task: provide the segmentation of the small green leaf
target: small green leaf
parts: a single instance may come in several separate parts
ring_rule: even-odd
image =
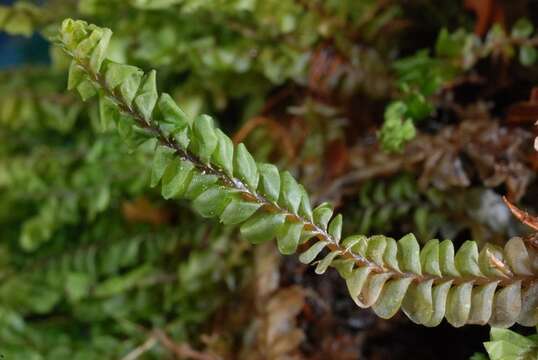
[[[182,128],[191,124],[190,120],[187,116],[176,103],[170,95],[164,92],[159,99],[158,106],[161,113],[163,117],[163,122],[173,125],[174,128]]]
[[[532,35],[533,31],[534,31],[534,27],[532,23],[529,19],[525,18],[521,18],[516,21],[516,22],[512,28],[512,29],[511,33],[513,37],[520,38],[527,38]]]
[[[101,30],[94,30],[91,34],[79,43],[76,47],[73,52],[75,58],[81,59],[85,59],[89,57],[97,44],[100,38]]]
[[[9,34],[16,35],[31,36],[33,32],[33,27],[31,18],[27,14],[20,12],[16,12],[11,18],[7,18],[4,26],[4,30]]]
[[[91,277],[85,273],[80,273],[69,273],[66,278],[65,283],[65,289],[69,299],[76,302],[85,297],[89,292],[92,281]]]
[[[173,138],[183,149],[187,149],[190,143],[190,139],[191,135],[190,129],[186,126],[185,127],[176,129],[169,134],[173,137]]]
[[[276,166],[271,164],[264,163],[258,165],[258,169],[260,173],[261,181],[260,187],[260,192],[269,200],[274,202],[278,201],[280,190],[281,182],[279,170]]]
[[[464,31],[457,31],[453,33],[449,33],[447,29],[443,28],[440,32],[437,39],[435,46],[435,51],[437,56],[441,57],[458,58],[461,54],[465,43],[464,39],[466,34]]]
[[[330,222],[328,231],[329,233],[337,243],[339,243],[341,236],[342,228],[343,218],[341,214],[339,214],[335,217],[334,217],[332,221]]]
[[[76,88],[80,83],[86,79],[87,75],[85,71],[73,60],[70,64],[68,78],[68,90],[72,90]]]
[[[383,126],[379,134],[380,141],[384,149],[388,151],[401,151],[403,145],[410,140],[414,138],[416,134],[416,130],[412,120],[406,116],[408,108],[402,101],[397,101],[390,104],[385,111]]]
[[[352,274],[355,262],[353,259],[344,259],[340,259],[334,260],[331,265],[332,266],[337,270],[339,274],[342,278],[347,279],[352,276]]]
[[[439,242],[436,238],[427,242],[420,253],[421,265],[424,273],[433,275],[438,276],[442,276],[439,259]]]
[[[218,185],[210,187],[193,200],[192,207],[202,216],[208,218],[219,216],[224,210],[230,201],[231,199],[227,190],[228,189]]]
[[[315,269],[315,273],[318,274],[324,274],[333,261],[340,253],[339,251],[332,251],[323,258],[317,265]]]
[[[259,244],[265,242],[274,238],[285,220],[285,214],[276,213],[270,214],[263,212],[255,215],[248,220],[241,226],[240,231],[242,236],[253,244]]]
[[[517,360],[524,359],[521,349],[518,346],[505,341],[495,341],[493,342],[485,342],[484,345],[487,351],[489,356],[489,360]]]
[[[157,71],[153,70],[147,74],[144,80],[142,85],[139,89],[138,94],[134,101],[137,108],[142,114],[144,118],[147,122],[150,120],[152,113],[157,101],[158,95],[156,85],[156,72]]]
[[[395,315],[401,305],[405,295],[406,295],[408,288],[412,281],[412,278],[404,278],[400,279],[394,279],[385,284],[377,302],[372,306],[372,310],[380,317],[384,319],[388,319]]]
[[[280,176],[281,180],[281,192],[279,202],[293,214],[297,214],[301,200],[302,196],[302,192],[300,187],[292,175],[288,171],[284,171]]]
[[[475,241],[466,241],[460,248],[456,254],[455,259],[455,265],[458,270],[462,275],[479,276],[483,276],[480,270],[478,262],[478,247]]]
[[[84,80],[77,86],[77,90],[79,93],[83,101],[86,101],[97,94],[97,91],[94,86],[90,80]]]
[[[370,237],[367,243],[368,247],[367,248],[366,257],[375,263],[375,264],[382,265],[384,264],[384,256],[385,250],[387,246],[387,238],[381,235],[377,235]]]
[[[519,59],[522,65],[529,66],[534,65],[536,61],[538,56],[538,52],[535,47],[529,46],[521,46],[519,50]]]
[[[471,301],[473,286],[472,282],[467,282],[453,286],[449,291],[446,306],[446,314],[445,316],[448,322],[455,327],[461,327],[467,322],[471,307]]]
[[[216,149],[218,144],[218,140],[212,118],[207,115],[202,115],[195,120],[193,127],[193,149],[199,157],[201,161],[207,164],[210,162],[211,157],[213,153]]]
[[[399,250],[398,255],[399,262],[401,266],[401,270],[404,271],[409,272],[420,275],[421,274],[420,253],[420,247],[414,235],[412,234],[408,234],[401,238],[398,242],[398,246]]]
[[[162,195],[165,199],[169,199],[180,196],[185,193],[193,177],[194,167],[190,162],[182,161],[179,159],[175,158],[167,167],[162,177],[162,189],[161,191]]]
[[[346,280],[346,284],[350,295],[353,301],[360,307],[365,307],[361,300],[361,294],[365,285],[368,280],[371,271],[371,267],[362,267],[360,268],[356,268]]]
[[[307,192],[303,186],[299,185],[301,189],[301,201],[300,205],[299,212],[300,215],[305,217],[308,221],[313,221],[313,214],[310,200]]]
[[[323,229],[326,230],[329,222],[333,214],[333,210],[330,204],[328,203],[323,203],[316,207],[313,212],[313,216],[315,224],[319,226]]]
[[[135,74],[142,75],[142,70],[134,66],[116,63],[107,61],[105,75],[105,81],[108,86],[112,89],[114,89],[118,86],[126,81],[127,79]]]
[[[299,256],[299,261],[304,264],[308,264],[312,262],[326,246],[328,244],[324,241],[319,241],[311,246],[304,252]]]
[[[303,226],[302,222],[286,222],[280,229],[277,235],[277,242],[278,248],[281,253],[285,255],[293,254],[296,250],[300,239]]]
[[[489,321],[493,326],[506,327],[511,327],[515,322],[521,312],[522,307],[521,284],[521,279],[504,287],[496,292],[492,309],[492,315]]]
[[[256,202],[249,202],[245,201],[238,197],[234,197],[224,210],[220,216],[221,222],[226,225],[234,225],[239,224],[245,221],[249,218],[259,209],[261,205]]]
[[[138,91],[143,76],[143,72],[141,71],[133,74],[125,79],[125,81],[120,85],[119,89],[124,101],[131,107],[132,102]]]
[[[131,119],[126,117],[122,116],[120,120],[117,124],[117,128],[119,136],[125,141],[131,141],[133,137],[133,123]]]
[[[459,272],[456,268],[454,260],[454,252],[455,254],[454,247],[452,241],[448,240],[443,240],[439,245],[439,251],[440,269],[442,274],[452,276],[460,276]]]
[[[114,127],[120,119],[121,115],[118,108],[114,102],[105,96],[100,96],[99,101],[99,114],[101,127],[103,131],[105,131]]]
[[[98,73],[104,60],[106,56],[106,52],[112,35],[112,31],[110,29],[104,28],[101,33],[101,37],[94,49],[91,55],[90,60],[90,68],[96,73]]]
[[[396,271],[400,271],[399,266],[398,259],[397,261],[398,251],[398,247],[397,242],[393,239],[388,237],[384,237],[386,241],[386,247],[383,256],[383,260],[386,266],[396,270]]]
[[[163,176],[167,167],[172,161],[174,157],[174,150],[166,146],[159,145],[157,148],[154,155],[151,173],[151,179],[150,186],[152,187],[156,186]]]
[[[198,171],[195,171],[189,184],[185,192],[185,197],[190,200],[194,199],[207,189],[218,181],[218,178],[214,175],[205,174]]]
[[[218,143],[216,151],[213,154],[213,159],[216,165],[218,165],[229,176],[233,176],[233,158],[234,148],[233,143],[230,138],[219,129],[216,129],[216,134]]]
[[[536,342],[509,329],[498,328],[492,327],[490,331],[490,336],[492,341],[506,341],[515,345],[519,347],[526,348],[530,348],[538,345]]]
[[[413,92],[405,97],[405,103],[407,107],[407,111],[406,113],[408,116],[416,121],[421,120],[432,114],[434,108],[432,105],[424,95],[424,94],[417,92]]]
[[[252,156],[248,151],[243,143],[240,143],[236,148],[234,155],[234,167],[235,173],[239,178],[240,180],[244,181],[249,188],[253,191],[257,189],[259,178],[257,167],[256,163]]]

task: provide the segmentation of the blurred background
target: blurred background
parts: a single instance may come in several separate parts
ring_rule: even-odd
[[[212,360],[217,359],[469,359],[475,352],[485,353],[482,343],[489,338],[489,327],[471,326],[456,329],[444,322],[432,330],[415,325],[400,313],[390,320],[379,319],[369,310],[359,310],[350,298],[344,282],[332,268],[322,277],[292,256],[280,256],[272,243],[254,247],[239,238],[237,230],[196,216],[185,201],[163,201],[158,191],[149,187],[150,152],[129,153],[113,130],[100,122],[97,102],[84,102],[66,88],[68,61],[49,41],[65,17],[79,18],[114,30],[110,59],[158,71],[159,90],[170,93],[190,116],[210,112],[235,142],[245,142],[258,161],[270,161],[292,172],[306,187],[315,203],[332,202],[347,220],[344,233],[383,234],[396,238],[413,231],[422,243],[431,238],[478,241],[479,245],[505,243],[510,237],[527,233],[502,202],[502,195],[533,213],[536,209],[538,159],[533,144],[538,116],[537,26],[538,2],[529,0],[402,1],[382,0],[79,0],[17,1],[0,0],[0,356],[7,360],[176,359]],[[535,330],[516,326],[515,330],[526,336]]]

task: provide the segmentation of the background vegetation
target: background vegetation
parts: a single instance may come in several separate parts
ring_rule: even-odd
[[[537,161],[533,133],[538,114],[536,79],[538,5],[531,1],[457,1],[176,0],[52,0],[38,3],[18,2],[0,8],[0,28],[4,31],[0,91],[0,353],[8,359],[466,359],[478,352],[474,359],[531,359],[536,353],[535,329],[515,326],[520,335],[504,330],[493,330],[490,339],[488,327],[467,326],[456,330],[444,322],[434,329],[420,328],[399,314],[391,320],[380,320],[369,310],[359,310],[346,293],[346,285],[331,268],[321,277],[294,256],[281,257],[272,243],[254,247],[239,237],[239,229],[199,217],[185,200],[163,200],[158,190],[150,188],[153,148],[132,153],[100,112],[97,101],[81,102],[76,93],[66,91],[69,60],[58,48],[47,45],[65,17],[81,18],[114,31],[109,50],[111,60],[157,70],[159,90],[170,94],[191,119],[204,112],[214,115],[219,127],[237,143],[244,142],[258,161],[269,161],[291,172],[306,188],[314,205],[329,201],[346,217],[343,234],[382,234],[398,238],[412,231],[422,243],[432,238],[453,239],[456,248],[471,238],[481,246],[505,244],[510,237],[530,233],[502,202],[503,195],[531,212],[535,210]]]

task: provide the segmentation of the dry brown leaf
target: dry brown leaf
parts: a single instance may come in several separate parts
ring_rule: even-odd
[[[290,138],[289,133],[280,123],[268,117],[258,116],[250,119],[239,129],[233,137],[233,142],[237,144],[244,141],[252,131],[260,127],[264,127],[268,129],[268,135],[277,143],[282,145],[282,149],[287,157],[291,159],[295,158],[295,148],[293,143]]]
[[[255,294],[256,312],[246,336],[240,358],[247,360],[298,360],[302,359],[298,348],[304,339],[304,333],[297,325],[297,317],[301,312],[305,303],[305,292],[300,286],[292,286],[279,289],[279,266],[280,260],[274,244],[266,244],[255,249]]]
[[[350,158],[352,170],[340,178],[335,180],[320,198],[321,201],[336,200],[343,194],[356,191],[356,186],[366,180],[377,177],[390,176],[402,171],[413,171],[419,174],[419,183],[424,188],[432,185],[442,190],[454,187],[468,187],[473,179],[480,179],[485,186],[495,187],[505,183],[510,198],[518,200],[524,195],[529,184],[535,175],[530,159],[533,137],[529,131],[519,128],[501,126],[498,122],[487,119],[468,118],[457,125],[446,126],[435,135],[420,134],[408,144],[402,154],[389,154],[381,150],[377,144],[366,142],[350,149]]]
[[[532,88],[530,97],[528,101],[524,101],[516,103],[510,106],[507,111],[507,117],[506,119],[509,124],[523,125],[528,124],[535,124],[538,119],[538,87]]]
[[[342,139],[335,139],[327,146],[326,151],[325,157],[326,159],[325,163],[327,166],[327,174],[329,179],[334,178],[343,174],[348,170],[349,166],[349,152],[347,147],[345,143]]]
[[[503,197],[503,199],[505,203],[516,218],[524,224],[528,226],[537,231],[538,231],[538,217],[530,215],[529,213],[525,211],[520,209],[508,200],[507,197]]]
[[[144,197],[140,197],[132,201],[125,201],[122,205],[122,212],[125,219],[130,222],[135,222],[148,223],[154,225],[162,225],[170,222],[171,217],[171,213],[162,207],[157,207],[152,204]]]
[[[486,34],[493,23],[498,23],[504,26],[505,20],[505,15],[504,10],[500,3],[496,0],[465,0],[464,3],[465,8],[476,13],[477,20],[475,26],[475,34],[482,36]]]
[[[334,85],[334,79],[342,75],[346,61],[341,54],[338,53],[334,47],[329,44],[321,44],[314,52],[311,57],[310,62],[308,80],[308,88],[318,95],[329,96]]]

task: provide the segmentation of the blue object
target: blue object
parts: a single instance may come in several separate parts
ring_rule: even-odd
[[[26,64],[45,64],[50,63],[49,53],[48,55],[49,43],[40,35],[35,33],[32,37],[28,38],[21,36],[11,36],[3,32],[0,32],[0,69],[3,69]],[[0,0],[0,5],[9,5],[13,3],[13,0]]]

